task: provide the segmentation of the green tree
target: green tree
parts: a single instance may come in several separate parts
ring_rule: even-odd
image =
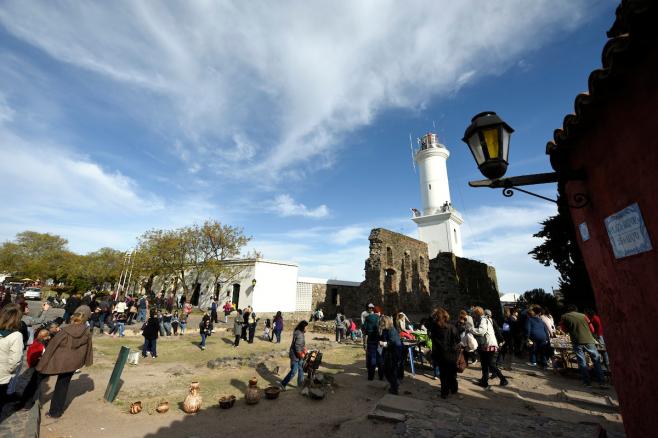
[[[215,282],[222,278],[232,278],[236,273],[238,269],[235,264],[228,263],[228,260],[237,258],[251,238],[244,235],[242,228],[222,224],[214,220],[208,220],[202,225],[193,225],[172,230],[151,230],[144,233],[139,240],[138,250],[139,270],[143,276],[161,275],[174,281],[174,291],[180,282],[187,296],[192,296],[190,286],[196,284],[204,272],[211,272],[215,278]]]
[[[0,269],[21,276],[44,280],[51,277],[57,281],[61,279],[62,272],[61,267],[63,258],[73,253],[67,250],[67,240],[61,237],[47,233],[40,233],[32,231],[25,231],[17,234],[14,242],[4,242],[0,248]]]
[[[545,266],[553,266],[560,273],[559,286],[563,294],[565,303],[577,305],[581,309],[588,307],[596,308],[593,290],[577,243],[573,226],[568,209],[560,206],[558,210],[558,215],[550,217],[541,223],[542,229],[533,236],[543,239],[543,243],[532,250],[529,254]]]
[[[553,294],[547,293],[544,289],[538,288],[524,292],[519,298],[517,302],[518,306],[527,308],[532,305],[538,305],[543,309],[547,309],[556,319],[561,313],[561,308],[556,298]]]

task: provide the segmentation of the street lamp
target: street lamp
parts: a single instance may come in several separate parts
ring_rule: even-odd
[[[472,118],[472,122],[468,127],[465,132],[463,140],[468,146],[477,164],[479,169],[484,176],[490,179],[500,178],[505,174],[508,165],[509,147],[511,134],[515,131],[494,112],[487,111],[478,114]]]
[[[494,112],[488,111],[480,113],[473,117],[471,123],[467,128],[462,140],[467,144],[473,156],[480,171],[487,179],[469,182],[469,186],[476,187],[503,188],[503,196],[509,197],[513,196],[515,190],[555,203],[558,201],[520,188],[518,186],[523,186],[557,182],[562,181],[583,180],[585,176],[583,171],[577,171],[559,174],[555,172],[502,178],[507,170],[511,134],[515,131]],[[589,197],[583,193],[575,193],[573,197],[575,204],[566,204],[572,208],[582,208],[589,204]]]

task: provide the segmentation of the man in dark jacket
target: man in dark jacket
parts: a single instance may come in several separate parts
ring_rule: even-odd
[[[530,351],[530,366],[536,366],[538,360],[541,367],[545,368],[547,365],[547,356],[548,348],[550,345],[550,334],[547,327],[541,319],[541,315],[542,309],[538,307],[534,307],[528,311],[528,317],[526,321],[526,332],[528,337],[532,342],[533,344]]]
[[[65,307],[64,319],[67,324],[71,323],[70,322],[70,317],[81,304],[78,294],[74,294],[69,297]]]

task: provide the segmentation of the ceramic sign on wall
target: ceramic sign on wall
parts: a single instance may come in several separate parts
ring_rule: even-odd
[[[607,230],[614,254],[617,259],[645,252],[652,250],[651,242],[640,211],[638,203],[634,203],[617,213],[605,218],[604,222]]]

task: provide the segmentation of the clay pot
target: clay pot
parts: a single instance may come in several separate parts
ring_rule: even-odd
[[[167,401],[160,401],[156,408],[156,411],[159,413],[166,413],[169,409],[169,402]]]
[[[192,382],[190,386],[189,393],[185,399],[183,404],[183,408],[184,412],[189,413],[196,413],[201,409],[202,398],[200,394],[199,382]]]
[[[142,410],[142,402],[140,401],[139,401],[132,403],[130,406],[130,413],[133,414],[137,414],[141,412]]]
[[[269,387],[265,389],[265,394],[266,398],[272,400],[278,398],[279,394],[280,394],[281,390],[280,388],[273,386]]]
[[[236,398],[233,394],[229,396],[224,396],[219,399],[219,405],[221,409],[227,409],[232,408],[236,400]]]
[[[255,377],[249,380],[249,386],[246,390],[245,395],[245,399],[247,404],[256,404],[260,401],[261,397],[261,392],[257,386],[257,379]]]

